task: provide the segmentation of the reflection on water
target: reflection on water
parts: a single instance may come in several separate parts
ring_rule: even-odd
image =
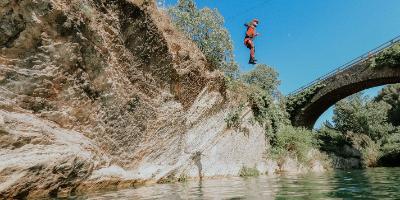
[[[84,197],[79,197],[78,199],[104,200],[113,199],[137,199],[141,200],[148,199],[400,199],[400,168],[375,168],[375,169],[344,171],[335,171],[323,174],[310,174],[299,176],[290,175],[280,176],[266,176],[247,178],[233,178],[217,179],[198,181],[190,181],[183,183],[165,184],[146,186],[140,187],[136,189],[130,189],[101,193],[91,194]]]

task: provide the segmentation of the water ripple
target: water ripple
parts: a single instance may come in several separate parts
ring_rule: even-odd
[[[136,199],[140,200],[157,199],[193,199],[197,200],[210,199],[270,199],[361,199],[400,199],[400,168],[375,168],[373,169],[346,171],[336,171],[323,174],[310,174],[299,176],[292,175],[278,176],[266,176],[247,178],[234,178],[214,179],[199,181],[189,181],[184,183],[164,184],[145,186],[134,189],[130,189],[108,192],[100,192],[77,198],[77,199],[98,200],[113,200]]]

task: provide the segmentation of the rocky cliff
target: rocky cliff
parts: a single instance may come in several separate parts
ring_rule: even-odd
[[[231,108],[230,94],[226,91],[221,73],[212,70],[200,51],[180,33],[176,31],[165,14],[157,10],[153,2],[138,0],[0,0],[0,108],[0,197],[15,198],[46,196],[65,196],[79,192],[108,187],[124,187],[145,182],[162,182],[174,178],[237,175],[243,166],[259,168],[263,172],[276,170],[278,166],[264,162],[266,145],[263,127],[251,122],[252,113],[248,110],[242,114],[240,129],[228,129],[224,120]]]

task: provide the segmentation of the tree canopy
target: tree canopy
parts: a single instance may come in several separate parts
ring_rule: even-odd
[[[228,31],[224,26],[224,19],[217,9],[211,9],[206,7],[198,10],[194,0],[179,0],[177,4],[169,9],[168,12],[174,24],[192,40],[196,43],[198,47],[204,54],[206,58],[211,65],[225,73],[229,77],[236,77],[238,73],[238,64],[234,61],[233,44],[231,37]]]

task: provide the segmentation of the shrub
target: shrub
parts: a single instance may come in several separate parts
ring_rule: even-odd
[[[285,110],[285,104],[283,103],[283,99],[278,92],[277,88],[280,82],[277,78],[278,74],[274,69],[264,64],[258,64],[254,69],[249,72],[242,75],[241,80],[246,84],[247,88],[247,98],[250,105],[254,114],[256,120],[265,127],[267,138],[271,139],[275,135],[273,135],[277,130],[280,126],[290,124],[288,119],[288,115]]]
[[[303,128],[298,128],[290,126],[282,126],[278,131],[274,140],[271,145],[271,152],[274,157],[292,156],[296,158],[301,162],[307,162],[307,156],[308,152],[314,148],[318,147],[316,138],[313,132],[307,129]]]
[[[173,183],[177,181],[177,179],[175,177],[175,173],[172,173],[168,175],[169,176],[164,177],[157,181],[158,184],[162,184]]]
[[[397,130],[396,132],[390,135],[383,140],[383,144],[381,148],[381,157],[379,161],[379,164],[385,166],[399,166],[400,164],[399,162],[400,158],[400,130]]]
[[[319,90],[326,86],[325,84],[318,83],[314,85],[309,87],[294,95],[288,97],[286,101],[286,109],[290,116],[294,116],[299,110],[299,109],[304,107],[314,96]]]
[[[239,174],[240,177],[246,177],[259,176],[260,174],[260,173],[257,168],[253,167],[255,168],[250,168],[243,166],[240,171]]]
[[[399,128],[396,132],[389,135],[385,138],[382,141],[383,145],[381,149],[383,155],[392,154],[400,154],[400,131]]]
[[[227,127],[230,128],[239,128],[240,122],[241,113],[242,113],[244,106],[242,103],[240,106],[234,109],[229,113],[225,119],[224,119],[227,124]]]
[[[328,152],[332,152],[338,155],[342,155],[344,153],[342,150],[344,145],[352,146],[351,142],[349,142],[344,134],[337,130],[325,124],[317,131],[316,136],[318,138],[318,142],[321,150]]]
[[[288,114],[285,110],[284,104],[281,99],[274,99],[270,96],[262,92],[253,89],[249,89],[248,99],[256,120],[258,122],[264,126],[266,131],[270,133],[274,133],[278,130],[280,126],[291,124],[288,118]]]
[[[388,67],[398,67],[400,64],[400,42],[386,49],[382,52],[377,55],[373,60],[372,64],[371,64],[373,68]]]
[[[280,83],[280,81],[276,78],[278,77],[278,73],[272,68],[264,64],[257,64],[254,69],[248,72],[249,73],[244,73],[241,78],[247,84],[260,89],[262,92],[269,96],[273,95],[277,92],[277,88]]]
[[[188,180],[188,176],[187,175],[182,173],[178,178],[177,181],[180,182],[186,182]]]
[[[359,134],[351,133],[351,132],[347,134],[347,136],[350,140],[352,143],[354,148],[358,150],[361,154],[361,156],[362,162],[365,167],[373,167],[377,165],[380,155],[380,144],[372,140],[368,135],[363,134]]]

